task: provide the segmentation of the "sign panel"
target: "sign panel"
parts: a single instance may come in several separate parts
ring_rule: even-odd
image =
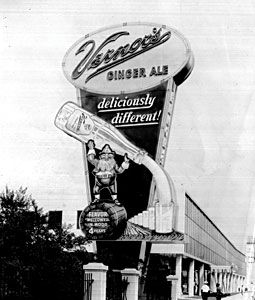
[[[112,238],[125,229],[127,217],[134,217],[132,222],[160,233],[169,233],[172,229],[174,196],[169,179],[163,168],[153,160],[145,150],[141,149],[128,140],[121,132],[108,122],[71,102],[67,102],[59,111],[55,120],[55,125],[69,135],[74,137],[83,143],[87,145],[88,149],[86,158],[92,167],[89,172],[92,195],[91,196],[91,203],[84,211],[81,218],[80,225],[86,236],[91,239],[103,239]],[[144,197],[140,184],[144,187],[145,183],[144,179],[149,180],[144,176],[147,169],[153,176],[156,183],[158,202],[152,210],[143,212],[141,223],[135,221],[135,214],[141,211],[137,202],[140,193],[145,203],[140,201],[143,205],[142,210],[147,209],[148,198]],[[117,177],[124,172],[128,175],[122,188],[122,190],[127,193],[122,194],[117,191],[120,186]],[[113,229],[110,225],[109,216],[112,215],[118,220],[118,228]],[[140,171],[137,189],[134,189],[134,175]],[[106,209],[112,213],[107,217],[102,210],[102,208]],[[122,157],[122,163],[116,158],[116,154]],[[135,229],[134,225],[129,224],[132,228],[131,233]],[[133,163],[129,173],[131,159]],[[150,186],[145,186],[149,190]]]
[[[93,240],[134,240],[183,241],[183,235],[173,231],[175,220],[175,193],[173,184],[169,176],[163,168],[172,118],[177,87],[188,77],[193,67],[193,56],[188,42],[179,32],[166,26],[152,23],[126,23],[106,28],[87,35],[75,43],[67,52],[63,61],[64,76],[77,88],[78,106],[70,102],[66,103],[57,114],[55,122],[56,126],[68,134],[83,143],[85,171],[89,201],[88,205],[81,214],[80,227],[87,238]]]
[[[80,89],[95,93],[99,93],[107,95],[113,95],[121,93],[130,93],[139,91],[149,89],[170,78],[174,78],[176,85],[181,84],[189,75],[193,66],[193,56],[188,41],[176,30],[162,25],[150,23],[124,23],[124,24],[106,28],[87,35],[75,43],[68,51],[65,56],[62,64],[65,76],[73,85]]]

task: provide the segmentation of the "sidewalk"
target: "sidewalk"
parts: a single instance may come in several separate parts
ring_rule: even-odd
[[[222,299],[237,300],[250,300],[250,293],[246,293],[243,295],[242,296],[239,292],[238,294],[236,294],[232,296],[224,298]]]
[[[222,300],[226,299],[227,300],[251,300],[250,294],[249,292],[242,295],[239,293],[234,293],[227,297],[223,297]],[[190,300],[188,299],[192,300],[193,298],[193,300],[198,299],[202,299],[201,296],[193,296],[191,297],[187,296],[183,296],[177,299],[180,300]],[[211,300],[211,298],[207,299],[210,300]]]
[[[242,295],[239,293],[230,297],[225,298],[227,299],[232,300],[252,300],[251,296],[251,292],[246,292]]]

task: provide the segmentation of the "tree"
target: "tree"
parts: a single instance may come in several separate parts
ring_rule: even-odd
[[[0,195],[0,247],[1,259],[4,265],[2,279],[7,280],[10,270],[18,275],[9,282],[5,282],[7,286],[16,281],[22,283],[23,289],[30,290],[27,294],[31,296],[31,299],[75,299],[79,299],[82,292],[82,265],[87,262],[88,256],[86,252],[80,250],[72,252],[68,251],[76,246],[84,245],[86,240],[82,237],[76,237],[68,228],[62,228],[54,230],[50,229],[47,222],[47,214],[43,213],[42,209],[37,206],[36,202],[31,195],[27,195],[27,189],[21,188],[15,192],[7,187]],[[29,272],[29,281],[24,283],[24,279]],[[18,287],[22,290],[22,286]]]

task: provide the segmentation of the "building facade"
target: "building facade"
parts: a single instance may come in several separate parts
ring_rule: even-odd
[[[177,227],[179,231],[184,232],[184,243],[178,244],[152,244],[151,256],[156,256],[161,255],[170,267],[167,274],[176,277],[176,292],[178,296],[185,295],[193,296],[201,294],[201,288],[204,281],[208,282],[212,292],[216,292],[216,283],[219,283],[224,293],[238,292],[245,283],[246,271],[245,255],[236,248],[213,222],[200,208],[190,196],[183,191],[179,195],[178,202],[179,206],[178,215]]]

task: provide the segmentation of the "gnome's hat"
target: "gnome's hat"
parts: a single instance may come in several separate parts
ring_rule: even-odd
[[[109,144],[105,144],[100,153],[99,154],[99,155],[104,154],[115,154],[115,153],[111,148]]]

